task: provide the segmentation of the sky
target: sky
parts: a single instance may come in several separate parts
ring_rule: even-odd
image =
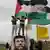
[[[11,40],[11,35],[12,29],[11,16],[14,15],[16,4],[16,0],[0,0],[0,42],[6,42],[10,40]]]
[[[12,26],[11,20],[11,16],[14,15],[15,12],[16,2],[17,4],[16,0],[0,0],[0,42],[3,41],[7,42],[8,40],[12,40],[9,38],[11,38]],[[50,7],[50,0],[48,0],[48,5],[46,5]],[[33,35],[28,35],[31,37]],[[35,25],[33,28],[35,29]],[[34,37],[35,37],[35,36],[34,35]]]

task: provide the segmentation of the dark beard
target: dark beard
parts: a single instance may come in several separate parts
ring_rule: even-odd
[[[20,50],[26,50],[26,47],[22,47],[24,48]],[[14,50],[19,50],[19,49],[15,47]]]

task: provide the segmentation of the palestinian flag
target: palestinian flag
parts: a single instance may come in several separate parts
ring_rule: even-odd
[[[23,16],[28,18],[29,20],[30,21],[30,19],[33,19],[31,21],[32,22],[28,22],[34,24],[35,23],[36,24],[40,24],[42,21],[43,20],[45,24],[48,24],[49,22],[49,20],[47,20],[47,15],[48,13],[46,11],[46,9],[44,12],[42,8],[42,12],[40,12],[41,8],[39,9],[37,9],[37,6],[32,5],[31,2],[33,0],[24,1],[26,0],[17,0],[17,2],[15,14],[16,17]],[[38,23],[35,21],[37,21],[41,21]],[[29,3],[28,5],[26,4]],[[45,6],[44,3],[43,5]],[[40,6],[41,6],[41,5],[40,4]],[[38,11],[38,12],[37,13],[37,11]],[[26,14],[27,14],[27,15],[26,16]],[[44,21],[44,19],[45,19],[45,20]],[[48,22],[45,22],[46,21]],[[42,24],[43,24],[43,23],[42,22]],[[33,22],[33,21],[34,21],[34,22]]]
[[[24,11],[25,5],[21,5],[20,1],[18,0],[16,5],[15,16],[17,17],[22,16],[26,17],[26,12]],[[27,20],[30,21],[32,19],[30,18]]]
[[[15,10],[15,14],[17,16],[21,15],[21,16],[26,16],[26,12],[28,15],[27,17],[29,16],[29,14],[31,14],[31,16],[34,16],[32,14],[35,14],[31,12],[37,12],[38,9],[36,8],[36,6],[34,6],[34,5],[37,5],[37,4],[41,6],[41,5],[44,5],[44,6],[47,5],[47,0],[38,0],[38,1],[37,0],[17,0],[17,4],[16,4],[16,10]],[[41,3],[39,1],[41,1]],[[33,3],[32,2],[33,2]],[[34,4],[33,3],[34,3]],[[33,4],[33,5],[32,4]],[[32,13],[32,14],[31,13]]]
[[[25,4],[26,5],[32,5],[35,6],[33,5],[38,4],[47,5],[48,4],[47,0],[18,0],[18,1],[21,5]]]
[[[16,6],[15,15],[16,17],[16,14],[20,13],[19,12],[22,8],[19,2],[17,2]]]

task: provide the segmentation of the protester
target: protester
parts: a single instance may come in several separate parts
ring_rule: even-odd
[[[19,31],[20,25],[20,18],[17,18],[16,24],[17,28],[17,33],[16,31],[17,35],[19,35]]]
[[[6,46],[6,50],[9,50],[9,45],[7,41]]]
[[[22,35],[24,35],[24,24],[25,20],[23,15],[20,20],[20,24],[19,33],[20,36],[20,31],[22,27]]]
[[[14,39],[14,46],[15,46],[14,50],[26,50],[26,45],[24,44],[26,44],[25,40],[25,36],[20,36],[22,35],[18,36],[15,36]]]
[[[17,32],[16,27],[16,18],[14,16],[10,16],[12,17],[11,23],[12,21],[12,37],[14,36],[14,32],[16,35],[16,30]]]

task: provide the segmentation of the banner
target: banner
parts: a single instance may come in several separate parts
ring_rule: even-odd
[[[48,28],[47,27],[43,27],[37,26],[37,33],[38,39],[44,39],[45,37],[45,39],[49,37],[48,32]]]

